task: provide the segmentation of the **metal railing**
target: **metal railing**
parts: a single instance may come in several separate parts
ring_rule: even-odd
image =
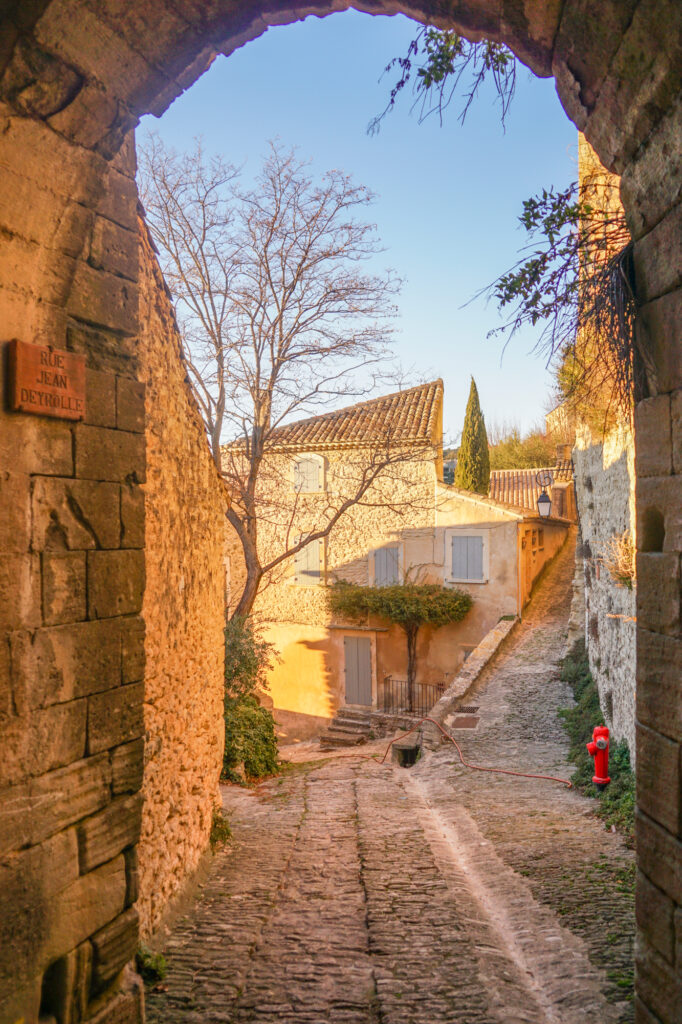
[[[415,716],[423,716],[427,715],[443,694],[447,685],[445,681],[433,684],[413,683],[411,695],[406,680],[387,675],[379,687],[378,709],[385,713]]]

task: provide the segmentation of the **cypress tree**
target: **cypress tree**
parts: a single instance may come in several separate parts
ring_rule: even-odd
[[[472,376],[470,392],[467,404],[460,447],[457,459],[454,481],[455,487],[487,495],[489,489],[490,467],[488,440],[483,416],[481,412],[476,384]]]

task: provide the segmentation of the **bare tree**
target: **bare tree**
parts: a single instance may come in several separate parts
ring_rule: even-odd
[[[341,492],[316,503],[311,518],[283,469],[282,429],[294,419],[311,416],[341,399],[369,394],[381,378],[395,311],[393,301],[400,283],[393,273],[373,274],[365,264],[381,250],[374,225],[359,218],[374,196],[341,171],[331,170],[317,183],[296,154],[273,143],[253,187],[242,187],[238,170],[219,159],[206,160],[198,143],[192,154],[179,157],[154,138],[141,150],[141,193],[150,230],[159,250],[161,266],[174,298],[189,376],[206,425],[213,456],[230,489],[233,501],[227,515],[242,544],[246,569],[244,589],[233,615],[248,615],[263,578],[311,541],[326,536],[354,503],[376,501],[378,481],[388,468],[406,462],[409,455],[384,429],[369,439]],[[269,532],[268,552],[258,538],[261,526]],[[301,530],[301,516],[311,521]]]

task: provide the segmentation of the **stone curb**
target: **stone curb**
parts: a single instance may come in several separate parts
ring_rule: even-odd
[[[447,717],[454,712],[455,706],[468,691],[520,621],[517,616],[513,619],[499,621],[487,634],[471,654],[451,684],[430,712],[429,717],[444,725]],[[421,747],[430,750],[438,749],[442,741],[442,736],[432,723],[424,722],[421,729]]]

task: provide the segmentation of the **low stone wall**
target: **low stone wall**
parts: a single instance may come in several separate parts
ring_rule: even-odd
[[[631,431],[625,425],[614,429],[604,438],[594,439],[587,427],[579,427],[574,454],[577,502],[580,516],[585,604],[585,640],[591,670],[598,687],[601,709],[615,741],[625,740],[634,761],[635,751],[636,635],[636,590],[619,586],[609,573],[602,560],[611,539],[627,530],[634,532],[634,443]]]
[[[471,654],[449,687],[431,711],[429,717],[440,723],[446,729],[457,705],[479,677],[484,669],[490,662],[520,620],[515,618],[502,620],[493,627]],[[428,749],[437,749],[443,740],[442,735],[432,723],[425,723],[422,727],[422,745]]]
[[[143,938],[156,929],[167,907],[196,868],[208,844],[213,811],[217,803],[224,737],[222,713],[223,701],[225,574],[224,568],[226,492],[210,455],[205,432],[186,380],[172,308],[145,227],[141,223],[140,292],[141,349],[140,374],[146,385],[146,584],[144,602],[146,665],[144,703],[145,747],[142,824],[139,852],[139,899],[137,905]]]

